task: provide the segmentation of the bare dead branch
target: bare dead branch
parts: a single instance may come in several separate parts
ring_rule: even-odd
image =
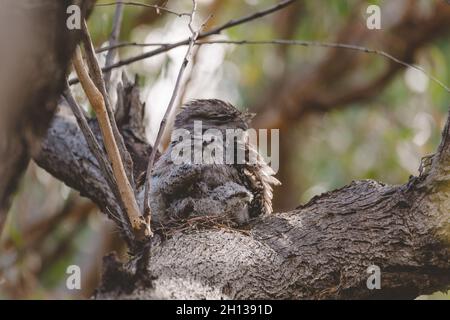
[[[179,90],[180,92],[179,98],[177,100],[175,108],[168,117],[167,124],[165,131],[163,135],[161,144],[164,151],[170,142],[170,137],[173,127],[176,115],[179,109],[182,105],[188,91],[190,85],[193,79],[195,72],[195,68],[197,64],[198,54],[201,47],[195,47],[191,55],[192,59],[191,67],[191,71]]]
[[[114,113],[111,104],[106,88],[101,68],[100,68],[94,49],[92,40],[85,20],[82,25],[82,39],[90,72],[94,83],[103,96],[108,117],[111,124],[114,136],[119,149],[120,154],[123,160],[126,173],[132,187],[135,188],[135,184],[133,174],[133,163],[129,153],[125,146],[123,138],[117,127],[117,124],[114,117]]]
[[[195,42],[199,35],[199,31],[194,30],[193,25],[192,25],[195,18],[197,8],[197,4],[195,0],[192,0],[193,6],[191,14],[189,20],[188,27],[192,35],[185,55],[177,77],[171,97],[169,103],[162,120],[160,124],[159,130],[151,153],[148,164],[147,171],[144,193],[144,216],[147,222],[150,223],[151,217],[149,198],[150,187],[151,183],[151,173],[157,150],[162,139],[169,115],[170,115],[178,94],[180,84],[183,77],[184,72],[188,64],[190,59],[191,51]]]
[[[196,41],[194,45],[197,46],[219,44],[250,45],[287,45],[309,47],[334,48],[349,50],[372,54],[380,56],[405,67],[412,68],[419,71],[425,75],[431,80],[448,92],[450,92],[450,87],[443,83],[444,82],[431,74],[421,66],[408,63],[382,50],[372,49],[367,47],[342,43],[338,43],[314,41],[297,40],[275,39],[271,40],[218,40]],[[113,48],[132,46],[144,47],[151,46],[171,47],[174,43],[149,43],[127,42],[123,42],[115,45]],[[109,50],[109,46],[98,50],[98,52]]]
[[[97,88],[85,68],[80,48],[78,46],[73,62],[74,66],[83,88],[97,116],[102,134],[107,153],[111,161],[113,173],[116,179],[117,185],[127,214],[132,227],[134,236],[138,240],[151,235],[151,230],[147,228],[143,220],[135,198],[134,192],[127,177],[115,138],[113,132],[109,118],[106,110],[105,101],[102,94]]]
[[[298,0],[284,0],[276,5],[243,17],[237,19],[233,19],[224,24],[210,30],[206,32],[200,33],[196,39],[202,39],[212,35],[221,33],[222,31],[251,21],[265,16],[280,10],[286,7],[291,4]],[[189,45],[191,38],[189,38],[177,42],[172,44],[168,46],[163,46],[152,51],[119,61],[113,64],[106,68],[101,69],[105,72],[125,65],[126,65],[151,57],[170,50],[177,47],[184,45]],[[78,83],[78,79],[73,79],[69,81],[70,85]]]
[[[86,139],[87,144],[96,158],[98,162],[99,166],[103,173],[106,180],[113,193],[117,188],[116,183],[113,174],[111,166],[102,148],[95,137],[87,121],[85,113],[76,101],[69,89],[65,88],[67,89],[63,93],[64,97],[72,111],[82,132]]]
[[[373,54],[381,56],[402,66],[412,68],[421,72],[438,85],[450,93],[450,88],[437,78],[426,71],[423,67],[405,62],[382,50],[373,49],[362,46],[340,43],[331,43],[314,41],[292,40],[274,39],[276,40],[262,40],[258,41],[252,40],[226,40],[204,41],[198,43],[198,45],[223,43],[221,44],[232,44],[241,45],[245,44],[250,45],[268,45],[272,44],[279,45],[291,45],[309,47],[313,47],[334,48],[350,50]]]
[[[128,241],[133,241],[133,234],[130,232],[128,216],[121,214],[125,212],[125,208],[120,194],[120,190],[118,189],[116,180],[113,173],[110,162],[108,161],[107,156],[98,142],[88,123],[84,112],[78,104],[67,86],[67,87],[63,94],[76,119],[90,150],[97,160],[99,167],[106,181],[109,188],[115,197],[118,204],[123,211],[119,216],[112,214],[110,216],[119,226],[119,230],[123,230]]]
[[[116,49],[126,47],[134,47],[132,46],[138,47],[142,47],[161,46],[168,46],[172,44],[170,43],[165,43],[159,42],[149,43],[129,42],[121,42],[114,45],[110,45],[99,48],[98,47],[95,51],[96,53],[100,53],[114,49]]]
[[[296,1],[297,0],[285,0],[276,5],[266,9],[243,17],[238,19],[233,19],[222,25],[205,32],[198,35],[198,39],[205,38],[212,35],[221,33],[222,31],[253,20],[260,18],[277,11],[282,9]],[[108,68],[115,68],[135,62],[158,54],[169,50],[182,45],[189,45],[191,39],[186,39],[173,44],[171,46],[159,48],[153,51],[119,61]]]
[[[149,8],[155,9],[155,10],[159,15],[161,11],[166,12],[170,14],[173,14],[179,17],[185,16],[189,16],[191,14],[189,13],[182,13],[176,12],[165,7],[160,6],[156,5],[148,4],[140,2],[130,1],[115,1],[117,2],[106,3],[96,4],[97,7],[101,7],[117,5],[117,6],[122,5],[135,6]]]
[[[113,45],[117,44],[120,34],[122,22],[124,6],[122,2],[117,2],[113,23],[112,30],[109,40],[109,45]],[[113,63],[115,57],[116,51],[113,47],[112,49],[108,50],[105,61],[105,67],[107,67]],[[111,71],[104,72],[104,80],[106,89],[109,93],[110,88],[109,87],[110,85]]]
[[[126,217],[126,212],[121,203],[108,187],[105,177],[81,130],[74,117],[62,112],[55,116],[45,142],[43,144],[39,157],[35,157],[36,162],[57,178],[73,189],[80,191],[81,196],[94,199],[100,210],[115,222],[132,255],[140,251],[140,243],[135,243],[131,227],[127,228],[120,223],[122,217]],[[137,182],[138,204],[141,209],[143,202],[143,185],[149,156],[152,149],[143,134],[144,126],[144,105],[140,100],[139,88],[136,83],[129,82],[124,76],[120,85],[122,95],[119,98],[121,102],[118,110],[121,109],[117,124],[124,138],[128,149],[135,165],[133,173]],[[98,119],[93,118],[88,120],[91,129],[99,143],[103,141]],[[67,104],[60,105],[60,110],[68,109]],[[72,160],[68,161],[63,159],[70,153]]]

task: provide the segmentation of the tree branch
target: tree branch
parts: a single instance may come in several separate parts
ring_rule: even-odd
[[[151,258],[148,274],[156,277],[152,289],[143,289],[130,280],[125,287],[121,277],[108,278],[99,291],[97,298],[265,298],[269,299],[328,298],[344,299],[353,298],[386,298],[409,299],[439,290],[448,290],[450,283],[450,155],[449,119],[443,133],[443,140],[429,168],[403,185],[391,186],[369,180],[355,182],[343,188],[314,197],[309,203],[290,212],[273,214],[254,221],[248,231],[191,225],[183,231],[174,231],[170,237],[153,246],[149,254]],[[54,121],[40,156],[36,159],[39,165],[84,194],[102,207],[117,209],[116,200],[104,183],[102,175],[74,121],[58,116]],[[381,268],[381,290],[370,290],[365,286],[368,275],[365,269],[374,264]],[[111,262],[106,264],[123,275],[131,274],[136,260],[132,260],[123,267]]]
[[[437,78],[426,71],[423,67],[405,62],[384,51],[361,46],[343,43],[338,43],[315,41],[280,39],[273,39],[269,40],[219,40],[197,41],[193,44],[196,46],[219,44],[250,45],[272,45],[295,46],[311,47],[328,48],[341,49],[355,51],[377,55],[402,66],[411,68],[419,71],[425,75],[431,80],[448,92],[450,93],[450,88]],[[112,46],[101,48],[95,52],[101,52],[122,47],[133,46],[143,47],[150,46],[161,46],[168,47],[172,45],[171,43],[149,43],[127,42],[123,42]]]
[[[119,228],[124,234],[129,245],[133,239],[133,235],[129,224],[130,222],[127,216],[122,213],[127,213],[121,197],[120,191],[113,173],[111,165],[107,158],[107,156],[98,142],[91,128],[90,127],[82,109],[77,103],[71,93],[68,86],[63,94],[77,121],[79,127],[82,132],[90,151],[92,152],[96,159],[102,174],[106,181],[109,188],[113,194],[117,203],[121,210],[117,212],[118,216],[111,215],[110,217],[118,224]]]
[[[188,25],[190,31],[192,35],[190,39],[189,45],[185,55],[179,71],[177,77],[171,97],[160,125],[156,139],[148,163],[144,193],[144,215],[149,224],[151,219],[150,204],[149,197],[151,182],[151,173],[155,159],[157,151],[165,130],[168,119],[176,100],[178,93],[180,84],[183,77],[184,72],[189,62],[190,57],[193,46],[199,34],[199,31],[195,31],[192,26],[195,17],[197,8],[197,4],[195,0],[191,0],[193,1],[193,6]]]
[[[278,3],[278,4],[268,8],[240,18],[231,20],[224,24],[205,32],[199,34],[197,39],[202,39],[212,35],[221,33],[222,31],[253,20],[260,18],[277,11],[282,9],[296,1],[297,0],[285,0]],[[172,44],[168,46],[163,46],[149,52],[116,62],[108,67],[102,69],[104,72],[126,65],[151,57],[170,50],[177,47],[184,45],[189,45],[191,37],[177,42]],[[71,79],[69,82],[70,85],[78,83],[78,79]]]
[[[126,173],[131,185],[134,189],[135,185],[132,173],[133,171],[133,163],[131,158],[126,149],[123,138],[118,129],[114,117],[114,113],[104,80],[103,74],[97,59],[90,34],[87,25],[86,20],[84,20],[82,26],[82,39],[84,46],[90,74],[95,85],[102,94],[105,104],[106,110],[119,151],[120,155],[122,158]]]
[[[121,24],[122,26],[123,11],[124,7],[122,2],[117,1],[117,4],[113,22],[112,32],[111,33],[108,44],[113,46],[118,43],[118,40],[120,36]],[[116,51],[113,47],[112,49],[108,50],[105,61],[105,67],[107,67],[113,63],[114,61]],[[104,77],[105,87],[108,93],[110,89],[110,85],[111,71],[109,71],[104,73]]]
[[[121,220],[122,210],[121,205],[114,193],[107,185],[105,175],[97,158],[88,143],[92,138],[87,139],[74,118],[61,113],[55,117],[49,130],[46,139],[43,143],[41,152],[33,158],[39,165],[69,186],[80,192],[84,196],[94,200],[101,210],[116,222]],[[120,129],[126,140],[127,148],[136,164],[136,170],[134,174],[136,178],[145,175],[145,164],[152,149],[147,142],[143,134],[144,128],[144,106],[139,100],[138,85],[130,83],[124,76],[119,99],[121,107],[117,120]],[[93,140],[102,141],[101,130],[96,119],[88,119],[90,131],[95,136]],[[142,179],[137,179],[139,190],[142,190]],[[67,105],[61,104],[60,109],[63,110],[67,109]],[[119,229],[126,233],[122,225],[118,223]],[[140,203],[142,204],[142,196],[138,194]]]
[[[159,14],[161,11],[176,15],[176,16],[180,17],[184,16],[188,16],[191,14],[189,13],[182,13],[176,12],[165,7],[156,5],[148,4],[140,2],[132,1],[115,1],[117,2],[105,3],[97,4],[96,7],[113,6],[113,5],[120,6],[125,5],[141,7],[149,8],[153,9]]]
[[[237,19],[233,19],[224,24],[205,32],[199,34],[197,39],[202,39],[215,34],[220,34],[224,30],[240,25],[265,16],[280,10],[286,7],[297,0],[284,0],[277,4],[264,10],[259,11],[254,13]],[[179,46],[184,45],[188,45],[190,42],[190,38],[178,42],[166,47],[162,47],[158,49],[133,57],[119,61],[108,68],[106,70],[115,68],[133,63],[172,49]]]
[[[136,239],[140,239],[145,236],[146,229],[143,222],[138,205],[135,198],[134,192],[127,177],[115,138],[113,132],[112,126],[106,111],[105,101],[101,93],[94,84],[85,68],[80,48],[77,48],[73,63],[81,84],[85,93],[89,100],[91,105],[95,111],[100,127],[105,147],[112,165],[112,169],[119,191],[121,199],[126,210],[126,213],[130,222]]]

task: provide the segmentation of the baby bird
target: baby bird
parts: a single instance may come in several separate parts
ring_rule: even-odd
[[[170,145],[156,163],[152,172],[150,192],[150,205],[153,223],[163,225],[184,218],[198,216],[217,216],[240,226],[246,223],[255,216],[272,213],[272,187],[281,184],[275,177],[272,169],[249,141],[246,132],[253,114],[241,112],[229,103],[214,99],[195,100],[185,104],[176,117]]]

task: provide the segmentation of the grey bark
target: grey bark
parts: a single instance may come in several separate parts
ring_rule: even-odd
[[[408,299],[440,290],[448,290],[450,285],[450,130],[447,122],[441,144],[436,154],[427,161],[418,177],[411,177],[405,185],[392,186],[369,180],[356,181],[340,189],[315,197],[307,204],[289,212],[277,213],[257,219],[245,230],[235,230],[218,226],[192,225],[180,230],[172,230],[169,237],[156,238],[151,249],[149,268],[142,277],[155,277],[151,287],[144,286],[131,275],[136,267],[136,257],[122,265],[112,257],[105,259],[104,280],[96,295],[97,299],[124,298],[161,298],[312,299],[387,298]],[[104,208],[117,210],[114,198],[104,183],[97,166],[73,119],[58,117],[53,122],[42,152],[36,159],[39,165]],[[369,290],[365,284],[368,278],[367,267],[377,265],[381,270],[381,290]],[[144,149],[142,145],[130,152],[134,158]],[[130,136],[124,136],[129,143]]]
[[[80,32],[69,30],[66,26],[66,20],[69,16],[66,12],[68,6],[72,4],[79,4],[83,16],[87,15],[95,0],[66,0],[62,1],[48,0],[2,0],[0,4],[0,58],[1,64],[0,83],[0,226],[1,231],[9,207],[11,195],[14,191],[21,175],[28,163],[31,154],[39,152],[40,138],[45,134],[57,104],[57,100],[64,86],[64,81],[72,53],[79,38]]]

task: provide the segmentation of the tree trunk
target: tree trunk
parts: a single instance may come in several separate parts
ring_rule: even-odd
[[[94,0],[66,0],[62,1],[48,0],[2,0],[0,4],[0,39],[1,43],[0,56],[1,69],[0,76],[0,223],[0,232],[5,221],[10,202],[10,197],[15,190],[20,177],[27,165],[31,155],[38,152],[40,145],[40,138],[46,133],[64,85],[64,81],[72,54],[79,38],[79,30],[69,30],[66,25],[66,21],[69,16],[66,11],[70,5],[77,4],[81,8],[82,18],[91,10]]]

